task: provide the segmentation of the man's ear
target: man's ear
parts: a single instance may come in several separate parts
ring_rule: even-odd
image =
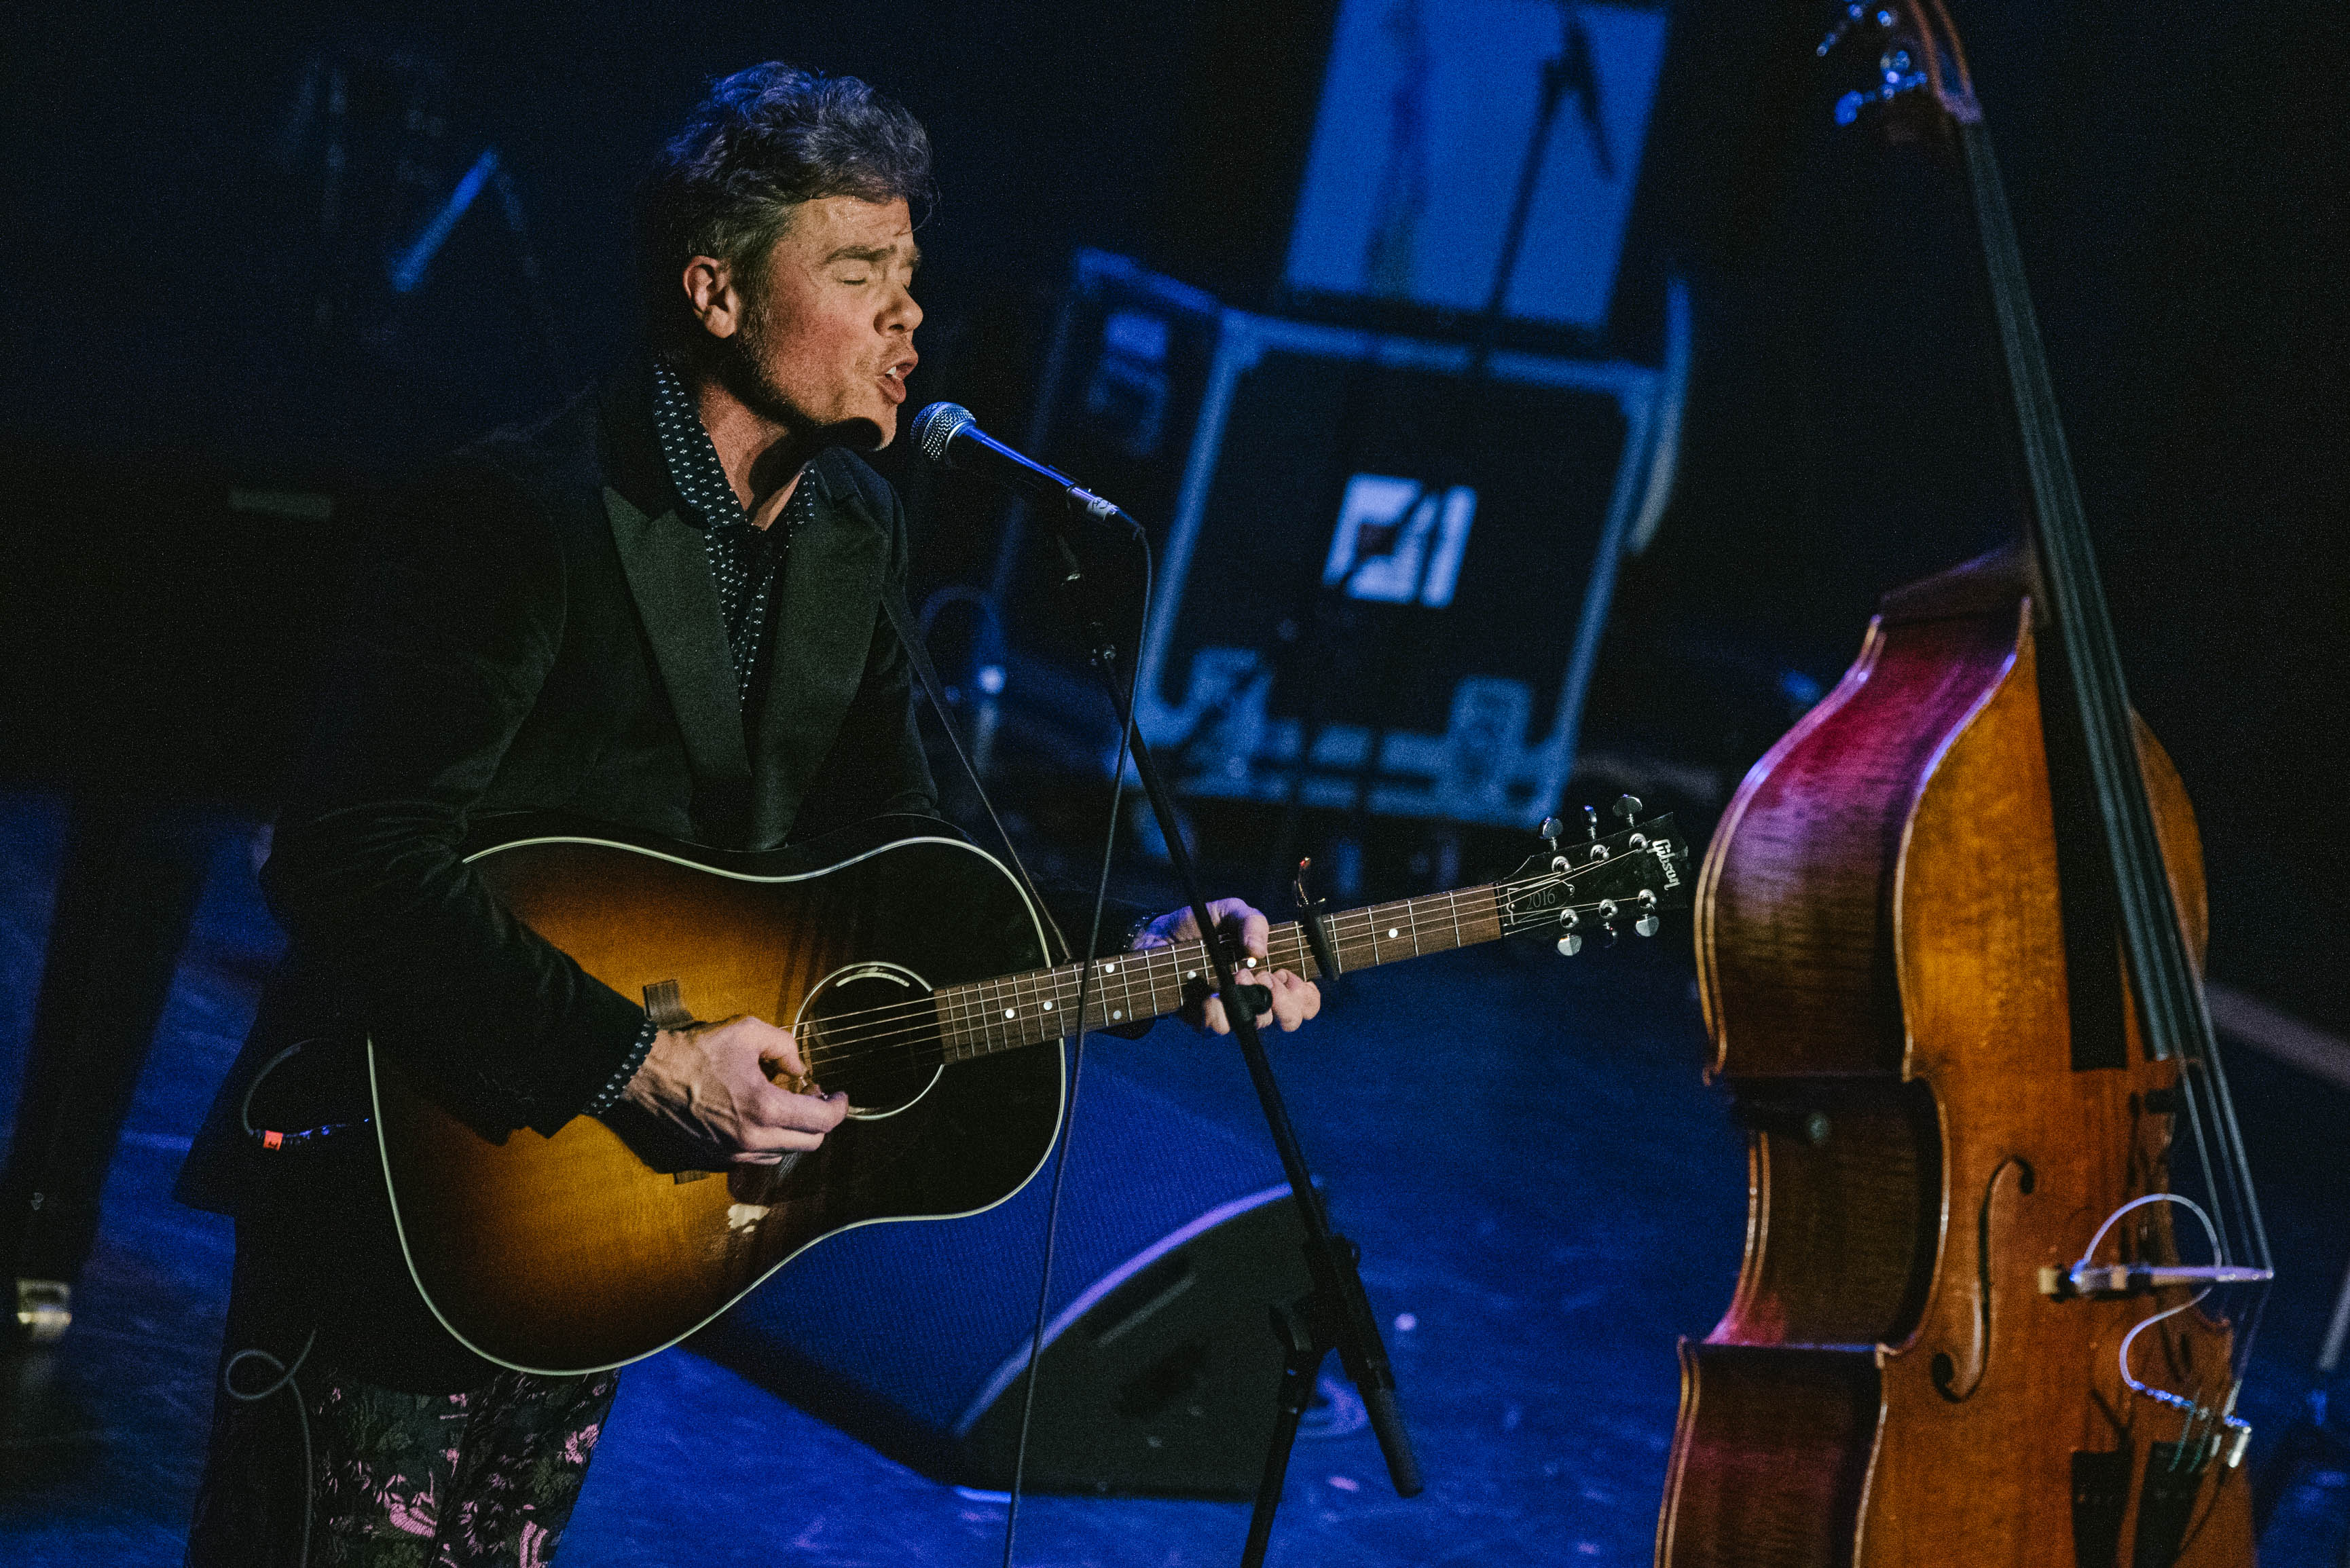
[[[741,328],[742,301],[736,290],[728,264],[711,257],[698,255],[689,259],[681,279],[691,311],[712,337],[731,337]]]

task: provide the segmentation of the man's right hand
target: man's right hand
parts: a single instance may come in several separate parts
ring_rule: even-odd
[[[622,1096],[686,1139],[715,1169],[730,1164],[776,1164],[785,1154],[813,1150],[849,1110],[846,1094],[795,1093],[771,1081],[764,1064],[775,1062],[795,1079],[808,1075],[790,1031],[744,1014],[718,1023],[659,1033],[643,1065],[629,1082]]]

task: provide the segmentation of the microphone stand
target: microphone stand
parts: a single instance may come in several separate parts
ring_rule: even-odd
[[[1303,1250],[1313,1284],[1305,1297],[1272,1308],[1273,1329],[1284,1350],[1285,1370],[1277,1393],[1277,1417],[1242,1561],[1244,1568],[1261,1568],[1283,1491],[1291,1448],[1323,1362],[1334,1349],[1361,1397],[1399,1497],[1417,1496],[1423,1485],[1398,1403],[1393,1371],[1358,1272],[1359,1249],[1334,1231],[1295,1132],[1259,1032],[1249,989],[1239,983],[1230,954],[1211,919],[1204,893],[1153,753],[1133,721],[1127,684],[1118,677],[1118,649],[1101,621],[1081,599],[1084,573],[1065,537],[1055,532],[1064,568],[1062,583],[1084,624],[1092,663],[1129,744],[1130,753],[1216,977],[1217,987],[1306,1232]],[[1336,975],[1316,911],[1310,907],[1301,912],[1325,976]]]

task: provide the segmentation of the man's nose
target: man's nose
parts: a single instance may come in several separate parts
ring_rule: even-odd
[[[923,311],[907,288],[899,286],[884,313],[881,325],[885,331],[903,331],[910,334],[918,327],[923,318]]]

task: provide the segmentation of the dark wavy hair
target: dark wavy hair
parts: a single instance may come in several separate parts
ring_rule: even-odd
[[[639,189],[637,212],[639,261],[648,330],[655,345],[677,349],[695,342],[698,327],[679,284],[686,263],[698,254],[723,261],[751,285],[800,203],[833,195],[879,202],[904,198],[920,219],[932,198],[928,134],[911,114],[858,78],[804,70],[772,61],[720,78],[660,153]]]

